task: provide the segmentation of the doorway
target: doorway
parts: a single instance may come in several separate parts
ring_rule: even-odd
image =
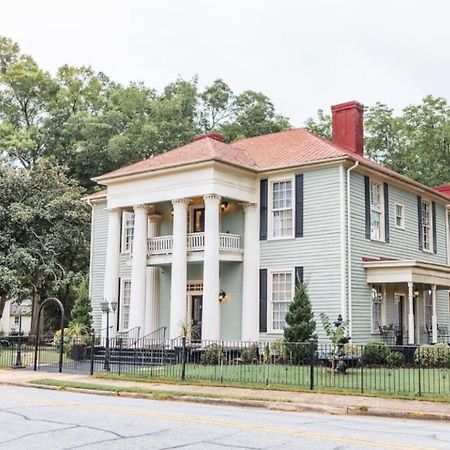
[[[191,319],[192,323],[191,338],[193,340],[201,340],[202,336],[202,305],[203,295],[191,295]]]
[[[192,217],[191,232],[196,233],[204,232],[205,230],[205,208],[204,206],[200,206],[198,207],[194,206],[192,210]]]
[[[395,343],[397,345],[404,345],[404,338],[405,332],[404,334],[405,314],[404,316],[406,296],[403,294],[394,294],[394,317],[395,323],[394,321]]]

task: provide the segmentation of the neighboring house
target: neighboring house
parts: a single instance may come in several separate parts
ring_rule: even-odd
[[[11,301],[7,301],[4,309],[3,314],[0,320],[0,333],[8,335],[12,332],[19,332],[20,316],[22,316],[22,320],[21,329],[25,335],[29,334],[31,327],[31,300],[23,300],[20,307],[19,307],[17,303]]]
[[[105,334],[106,324],[99,304],[105,299],[119,304],[112,320],[114,332],[130,330],[144,336],[165,325],[170,338],[179,337],[182,322],[192,321],[196,336],[206,340],[263,340],[280,338],[297,280],[306,280],[316,320],[323,311],[333,320],[340,314],[350,322],[349,331],[355,344],[379,337],[383,324],[395,330],[397,343],[422,343],[437,339],[438,330],[448,326],[450,277],[449,252],[449,213],[450,197],[385,168],[363,156],[363,106],[356,102],[333,106],[333,143],[301,128],[224,144],[222,136],[212,133],[199,137],[190,144],[95,178],[108,188],[89,197],[92,208],[92,232],[90,285],[95,329]],[[320,323],[319,335],[325,337]]]

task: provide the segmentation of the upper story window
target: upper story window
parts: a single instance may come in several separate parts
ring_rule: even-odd
[[[383,240],[384,209],[383,206],[383,184],[372,180],[370,182],[370,217],[371,231],[370,235],[372,240]]]
[[[131,252],[134,233],[134,213],[128,212],[123,212],[122,233],[122,252],[127,253]]]
[[[292,271],[272,272],[271,301],[271,315],[269,321],[269,325],[272,331],[278,332],[283,330],[286,323],[285,318],[289,308],[289,306],[293,298],[293,275]]]
[[[423,249],[427,251],[432,251],[432,238],[433,240],[432,231],[432,219],[431,206],[431,202],[422,199],[422,224],[421,222],[423,241]]]
[[[398,204],[395,204],[395,224],[396,228],[404,229],[405,227],[405,210],[404,205],[400,204],[396,203]]]
[[[271,237],[278,238],[293,237],[293,184],[292,180],[284,180],[282,181],[278,181],[272,182],[271,187]]]

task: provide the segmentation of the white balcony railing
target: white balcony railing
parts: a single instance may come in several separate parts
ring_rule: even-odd
[[[173,242],[173,236],[160,236],[148,239],[147,252],[149,256],[154,255],[167,255],[172,254]],[[240,252],[241,250],[240,235],[225,233],[219,233],[219,250],[223,252]],[[201,233],[189,233],[187,236],[187,251],[192,252],[203,251],[205,246],[205,235],[202,231]]]

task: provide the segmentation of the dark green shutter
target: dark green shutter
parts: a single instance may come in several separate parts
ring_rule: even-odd
[[[303,174],[297,174],[295,177],[295,237],[303,237],[303,178]]]
[[[304,280],[304,271],[302,266],[296,266],[295,269],[295,286],[297,289]]]
[[[437,238],[436,209],[436,204],[433,200],[432,205],[432,224],[433,244],[433,251],[436,255],[437,251]]]
[[[267,269],[260,269],[259,291],[260,295],[259,314],[259,332],[267,332]]]
[[[365,205],[365,235],[366,239],[370,239],[371,237],[371,222],[370,201],[370,180],[368,176],[364,176],[364,183]]]
[[[268,209],[268,179],[263,179],[265,180],[260,180],[260,240],[267,240],[267,231]]]
[[[421,196],[417,196],[417,200],[418,220],[418,233],[419,249],[423,251],[423,239],[422,218],[422,200]]]
[[[384,211],[385,233],[385,242],[388,243],[390,242],[390,238],[389,219],[389,187],[387,183],[383,183],[384,203]]]

